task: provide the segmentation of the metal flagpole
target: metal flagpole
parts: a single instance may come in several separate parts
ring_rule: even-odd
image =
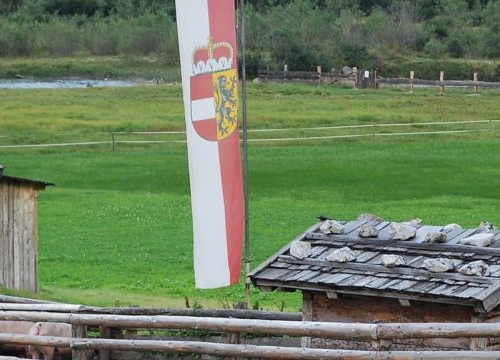
[[[247,309],[250,308],[250,280],[249,276],[250,270],[250,252],[249,229],[249,209],[248,186],[248,145],[247,122],[246,93],[246,53],[245,30],[245,7],[244,0],[240,0],[239,3],[240,25],[239,23],[240,46],[241,68],[241,73],[242,87],[241,96],[242,104],[241,108],[242,112],[243,148],[243,175],[244,197],[244,212],[245,216],[244,243],[245,280],[246,305]]]

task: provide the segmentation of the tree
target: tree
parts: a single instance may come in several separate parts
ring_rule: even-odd
[[[22,0],[0,0],[0,15],[3,14],[7,15],[15,11],[19,8],[22,3]]]

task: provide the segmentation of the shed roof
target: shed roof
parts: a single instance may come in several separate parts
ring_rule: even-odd
[[[406,241],[394,240],[394,235],[391,231],[391,222],[374,217],[361,216],[354,221],[338,221],[343,227],[341,234],[325,234],[320,228],[324,221],[314,225],[250,273],[250,277],[254,285],[264,290],[294,290],[319,291],[330,293],[342,293],[409,300],[450,303],[475,307],[478,312],[490,311],[500,303],[500,233],[496,227],[487,228],[483,226],[473,229],[415,224],[416,235]],[[479,233],[492,234],[493,238],[492,243],[487,247],[464,245],[460,241]],[[482,260],[488,269],[485,274],[466,275],[458,271],[459,267]],[[343,262],[326,260],[331,252],[346,247],[355,255],[355,260]],[[429,259],[448,259],[455,265],[447,271],[441,272],[430,271],[427,265]],[[311,245],[307,257],[299,258],[289,253],[294,242],[307,243]],[[383,264],[383,255],[399,255],[404,264],[389,267]],[[440,232],[447,235],[443,243],[430,243],[426,241],[426,235],[431,232]],[[359,232],[362,226],[368,225],[377,229],[378,236],[371,238],[361,237]]]
[[[45,189],[46,186],[56,185],[54,183],[37,180],[33,180],[19,177],[9,176],[8,176],[4,174],[0,174],[0,183],[3,182],[7,182],[21,184],[29,185],[40,189]]]

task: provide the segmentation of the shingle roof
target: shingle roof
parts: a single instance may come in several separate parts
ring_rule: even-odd
[[[0,174],[0,182],[7,182],[19,184],[25,184],[39,188],[43,189],[47,186],[51,186],[55,185],[54,183],[37,180],[34,180],[18,177],[9,176]]]
[[[476,307],[476,311],[490,311],[500,303],[500,234],[497,228],[489,229],[482,227],[474,229],[460,229],[452,227],[423,225],[419,224],[415,225],[417,235],[406,241],[394,240],[391,231],[391,222],[375,218],[362,217],[352,221],[338,221],[344,227],[341,234],[325,234],[320,229],[322,222],[316,224],[251,272],[250,277],[254,285],[264,290],[298,290],[321,291],[329,293],[343,293],[410,300],[451,303]],[[494,242],[487,247],[481,247],[461,244],[461,240],[478,233],[492,233]],[[457,271],[462,266],[481,259],[487,267],[487,273],[482,275],[465,275]],[[332,251],[347,247],[355,254],[355,259],[347,262],[330,261],[326,259]],[[443,272],[430,271],[426,264],[431,259],[447,259],[455,265],[450,270]],[[311,247],[308,256],[301,259],[291,255],[290,250],[294,242],[309,243]],[[384,255],[400,255],[404,261],[403,265],[389,267],[384,265],[382,260]],[[363,238],[359,236],[359,229],[364,225],[369,225],[378,229],[378,236],[374,238]],[[443,243],[426,243],[426,235],[430,232],[441,232],[447,235]]]

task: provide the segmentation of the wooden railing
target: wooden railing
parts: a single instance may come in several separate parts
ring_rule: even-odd
[[[386,344],[398,339],[463,338],[500,338],[500,323],[350,323],[232,318],[168,315],[128,315],[110,314],[110,309],[103,308],[90,308],[76,305],[40,304],[33,305],[30,311],[25,310],[31,305],[0,304],[0,320],[62,322],[72,324],[75,334],[82,334],[71,338],[63,338],[48,336],[34,336],[14,334],[0,334],[0,343],[31,344],[35,345],[69,347],[73,350],[73,359],[84,359],[89,349],[99,351],[99,359],[109,359],[109,350],[156,352],[168,352],[182,354],[198,354],[213,355],[225,357],[283,359],[458,359],[500,359],[499,351],[456,351],[447,349],[427,351],[383,351],[377,348],[376,344],[382,343]],[[338,349],[272,346],[206,341],[199,341],[132,339],[123,339],[111,338],[105,329],[177,330],[204,331],[232,334],[249,334],[265,336],[284,336],[326,338],[350,341],[371,341],[376,347],[372,350],[344,350]],[[89,337],[85,335],[88,328],[101,328],[100,337]],[[104,313],[79,313],[83,311],[99,311],[101,309]],[[234,310],[242,314],[248,313],[244,310]]]

